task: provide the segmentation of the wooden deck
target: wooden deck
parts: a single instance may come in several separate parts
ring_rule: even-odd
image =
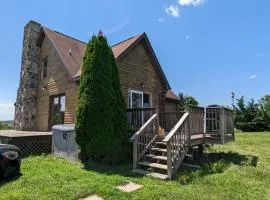
[[[142,120],[141,121],[142,126],[137,126],[135,133],[131,138],[131,142],[133,142],[133,171],[137,173],[141,173],[149,175],[152,173],[159,174],[162,178],[166,177],[171,179],[182,163],[184,159],[188,154],[189,149],[195,146],[207,144],[224,144],[234,140],[233,115],[233,111],[222,107],[209,107],[205,108],[201,107],[190,107],[185,112],[173,113],[159,113],[157,112],[148,119]],[[137,119],[143,119],[143,108],[137,111],[137,117],[132,118],[136,123]],[[128,111],[132,114],[132,109]]]
[[[41,132],[29,131],[25,131],[9,130],[0,130],[0,137],[8,137],[12,138],[17,137],[27,137],[32,136],[30,137],[35,136],[35,137],[42,136],[52,136],[52,132]]]
[[[52,132],[39,132],[27,131],[7,130],[0,130],[0,143],[7,144],[11,144],[16,146],[19,147],[21,152],[22,156],[25,156],[34,154],[51,153],[52,137]]]
[[[225,144],[229,142],[234,141],[233,135],[231,134],[225,135],[224,141],[223,143],[220,136],[214,136],[210,134],[196,134],[191,136],[191,146],[194,146],[202,144]]]

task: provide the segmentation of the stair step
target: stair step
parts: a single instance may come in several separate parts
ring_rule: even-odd
[[[167,149],[159,148],[152,148],[150,149],[154,151],[167,152]]]
[[[167,161],[167,157],[165,156],[161,156],[150,154],[146,154],[145,157],[149,158],[153,158],[154,159]]]
[[[157,163],[142,161],[144,162],[139,162],[139,165],[141,165],[155,168],[167,170],[167,165],[157,164]]]
[[[140,174],[149,176],[161,179],[163,180],[168,179],[168,176],[164,174],[156,173],[143,170],[139,169],[136,169],[132,171],[132,172]]]

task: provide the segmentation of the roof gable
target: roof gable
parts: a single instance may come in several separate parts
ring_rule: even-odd
[[[83,42],[71,37],[55,31],[49,29],[43,26],[43,31],[48,37],[51,41],[58,54],[67,70],[72,78],[78,78],[81,74],[81,68],[86,47],[87,44]],[[132,49],[140,42],[145,41],[146,46],[148,51],[151,56],[152,60],[157,68],[157,70],[163,82],[167,89],[171,89],[170,88],[169,84],[159,63],[151,45],[145,33],[143,33],[132,37],[117,44],[112,46],[112,50],[116,59],[118,61],[122,58]],[[71,48],[71,53],[70,51]]]

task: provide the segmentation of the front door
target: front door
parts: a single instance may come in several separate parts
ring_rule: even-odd
[[[64,120],[65,106],[65,95],[57,95],[59,96],[55,96],[51,97],[51,120],[50,124],[52,128],[53,125],[61,124],[64,124]]]

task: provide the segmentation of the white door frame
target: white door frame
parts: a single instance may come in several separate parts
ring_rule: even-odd
[[[133,93],[140,94],[142,96],[141,107],[142,109],[143,107],[143,99],[144,101],[143,96],[144,93],[142,91],[130,90],[129,89],[130,95],[130,102],[131,100],[130,104],[130,108],[133,108],[132,104],[133,106],[132,99],[133,99],[132,96]]]

